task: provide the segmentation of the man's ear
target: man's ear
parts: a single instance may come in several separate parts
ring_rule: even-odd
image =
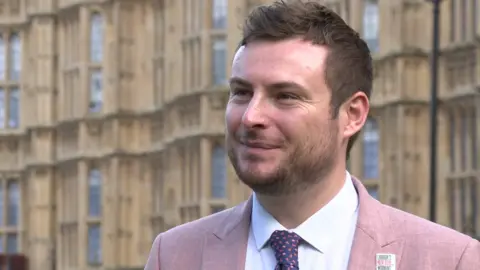
[[[359,91],[344,103],[344,126],[343,133],[344,137],[350,138],[351,137],[362,129],[365,123],[369,113],[369,107],[370,107],[368,98],[365,93]]]

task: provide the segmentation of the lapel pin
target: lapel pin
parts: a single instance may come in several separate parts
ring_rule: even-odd
[[[394,254],[384,253],[380,253],[376,254],[376,266],[375,270],[396,270],[396,258]]]

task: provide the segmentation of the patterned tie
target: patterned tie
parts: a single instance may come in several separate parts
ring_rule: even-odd
[[[277,262],[276,270],[299,270],[298,253],[298,249],[301,239],[302,238],[295,233],[286,231],[281,231],[277,230],[272,233],[269,241],[271,246],[274,251]]]

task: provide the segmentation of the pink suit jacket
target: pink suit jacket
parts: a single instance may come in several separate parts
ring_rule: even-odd
[[[396,270],[480,270],[480,242],[472,238],[450,229],[383,204],[372,198],[359,180],[352,178],[359,196],[359,214],[350,257],[348,270],[376,270],[376,253],[388,253],[396,255]],[[244,270],[252,204],[250,199],[235,207],[213,215],[185,224],[176,227],[157,236],[154,242],[144,270]]]

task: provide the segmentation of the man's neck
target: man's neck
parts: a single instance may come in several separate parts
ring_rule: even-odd
[[[288,229],[296,228],[297,227],[331,201],[339,192],[345,183],[346,175],[345,170],[337,172],[332,170],[332,174],[325,178],[321,181],[310,187],[306,190],[302,190],[297,193],[283,196],[273,196],[257,194],[258,201],[278,222]]]

